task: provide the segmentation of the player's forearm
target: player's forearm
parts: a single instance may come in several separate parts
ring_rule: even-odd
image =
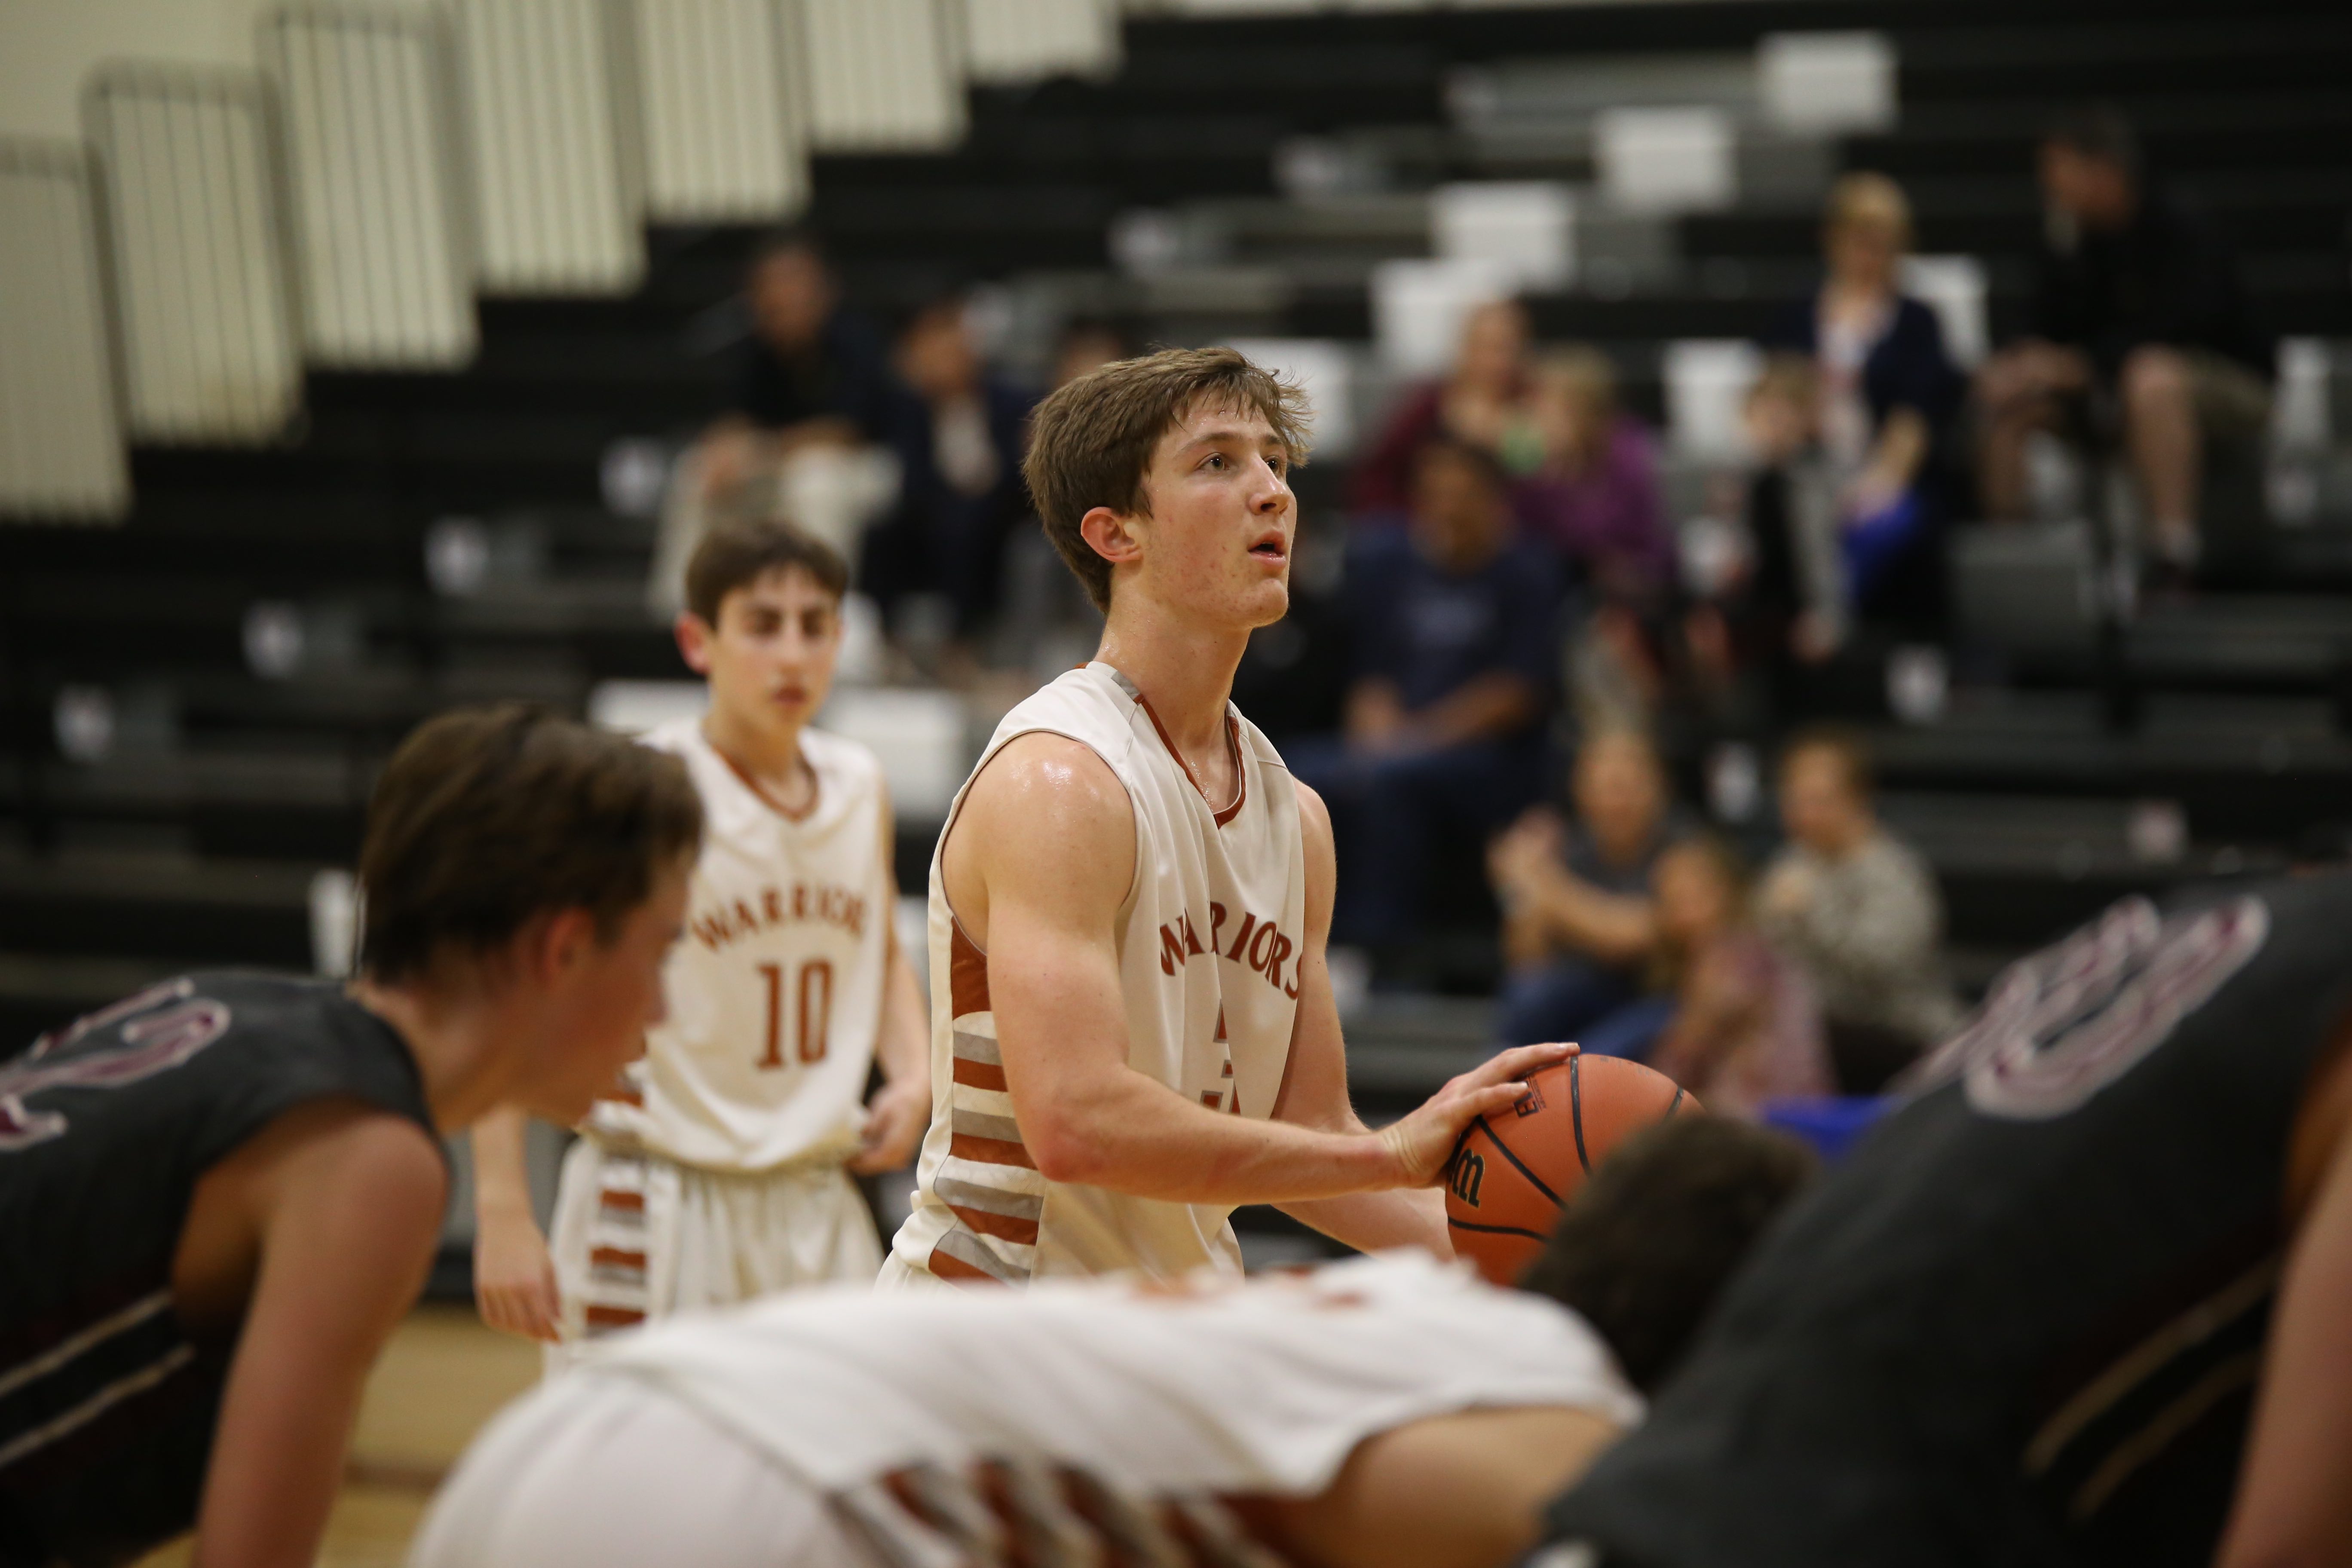
[[[529,1216],[533,1213],[526,1163],[527,1114],[518,1109],[501,1109],[483,1118],[470,1131],[477,1219]]]
[[[929,1072],[929,1053],[923,1004],[910,966],[904,953],[894,945],[886,984],[882,1021],[877,1046],[877,1060],[887,1082],[927,1082]]]
[[[1167,1201],[1206,1204],[1291,1203],[1384,1190],[1401,1185],[1403,1173],[1394,1155],[1375,1133],[1323,1131],[1278,1121],[1243,1119],[1190,1103],[1172,1090],[1121,1066],[1078,1084],[1066,1080],[1028,1103],[1015,1089],[1016,1117],[1031,1158],[1048,1178]]]
[[[1441,1193],[1433,1187],[1360,1194],[1277,1205],[1286,1215],[1345,1245],[1365,1252],[1412,1246],[1445,1258],[1453,1256]]]

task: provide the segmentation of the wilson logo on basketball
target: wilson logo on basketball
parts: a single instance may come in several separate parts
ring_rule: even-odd
[[[1454,1196],[1470,1207],[1477,1207],[1486,1168],[1484,1157],[1465,1150],[1457,1154],[1449,1176],[1448,1186]]]

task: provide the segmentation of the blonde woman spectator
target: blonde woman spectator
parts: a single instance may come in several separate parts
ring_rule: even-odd
[[[1858,739],[1822,730],[1799,736],[1784,751],[1780,784],[1780,809],[1789,842],[1768,868],[1758,897],[1758,915],[1764,934],[1807,972],[1820,998],[1832,1047],[1848,1090],[1871,1092],[1956,1023],[1958,1012],[1941,965],[1942,904],[1932,873],[1919,855],[1887,833],[1874,815],[1869,760]]]

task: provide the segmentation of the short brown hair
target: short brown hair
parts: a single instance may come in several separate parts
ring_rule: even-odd
[[[649,895],[659,867],[692,854],[698,847],[703,816],[698,795],[680,760],[534,706],[512,704],[448,712],[419,725],[394,753],[373,789],[359,870],[363,900],[362,969],[376,981],[395,982],[425,972],[447,949],[476,954],[496,948],[541,911],[587,909],[606,942]]]
[[[725,596],[752,584],[772,572],[797,569],[805,572],[836,601],[847,591],[848,569],[841,554],[824,541],[776,519],[753,519],[726,522],[712,527],[698,542],[689,560],[685,576],[687,609],[707,624],[716,627]]]
[[[1149,515],[1145,479],[1159,441],[1188,411],[1204,404],[1255,413],[1265,419],[1295,464],[1306,460],[1310,410],[1303,389],[1255,364],[1230,346],[1202,349],[1167,349],[1138,358],[1111,362],[1073,380],[1049,395],[1034,413],[1024,472],[1047,536],[1099,610],[1108,609],[1112,568],[1081,536],[1078,524],[1087,511],[1101,505],[1131,515]]]
[[[1628,1379],[1643,1393],[1654,1393],[1683,1361],[1727,1285],[1759,1239],[1812,1177],[1819,1165],[1810,1148],[1780,1133],[1717,1116],[1684,1114],[1645,1128],[1615,1149],[1568,1202],[1551,1237],[1520,1280],[1521,1288],[1564,1303],[1587,1320],[1609,1345]]]
[[[1786,742],[1780,756],[1783,769],[1798,755],[1811,751],[1824,753],[1836,764],[1850,793],[1858,800],[1868,801],[1874,794],[1875,770],[1869,744],[1859,732],[1846,726],[1823,724],[1803,727]]]

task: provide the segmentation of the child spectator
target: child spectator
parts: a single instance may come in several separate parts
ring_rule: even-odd
[[[1380,529],[1358,537],[1347,568],[1345,604],[1356,674],[1348,692],[1341,736],[1301,742],[1289,751],[1295,773],[1328,796],[1350,873],[1341,884],[1334,927],[1338,940],[1379,948],[1406,942],[1418,933],[1420,896],[1432,849],[1444,839],[1459,840],[1468,853],[1534,797],[1540,772],[1541,724],[1553,679],[1557,591],[1549,563],[1540,552],[1514,540],[1505,479],[1491,456],[1466,443],[1442,438],[1424,447],[1414,466],[1412,514],[1404,531]]]
[[[1530,535],[1559,551],[1602,602],[1653,609],[1674,582],[1675,552],[1659,495],[1654,441],[1640,422],[1617,408],[1614,369],[1606,355],[1588,346],[1546,354],[1534,369],[1527,429],[1533,447],[1529,472],[1517,489],[1517,510]]]
[[[1851,1092],[1872,1092],[1956,1023],[1958,1011],[1939,962],[1942,903],[1932,872],[1917,854],[1888,833],[1874,816],[1870,761],[1859,739],[1825,729],[1799,735],[1783,752],[1779,801],[1789,842],[1768,868],[1758,900],[1759,921],[1767,936],[1807,972],[1820,999],[1840,1077]]]
[[[1673,987],[1670,1016],[1649,1051],[1648,1063],[1689,1090],[1714,1113],[1752,1119],[1769,1100],[1834,1093],[1833,1078],[1813,990],[1802,972],[1759,936],[1749,917],[1744,868],[1728,845],[1708,835],[1685,839],[1661,855],[1653,879],[1662,964]],[[1586,1037],[1584,1049],[1618,1054],[1612,1018]]]
[[[1495,842],[1487,856],[1491,882],[1504,911],[1503,946],[1509,970],[1498,1005],[1497,1038],[1506,1045],[1579,1038],[1590,1026],[1643,996],[1659,938],[1651,885],[1658,858],[1676,836],[1664,771],[1650,742],[1633,731],[1595,733],[1579,751],[1570,780],[1575,821],[1567,824],[1547,807],[1529,812]]]

